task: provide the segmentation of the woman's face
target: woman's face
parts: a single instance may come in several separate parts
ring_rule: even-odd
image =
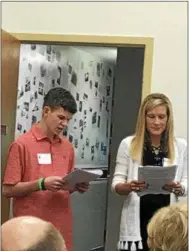
[[[155,136],[161,136],[161,135],[166,129],[168,117],[167,116],[167,110],[166,106],[162,105],[160,105],[156,107],[148,112],[147,111],[146,118],[146,128],[150,134],[150,135]]]

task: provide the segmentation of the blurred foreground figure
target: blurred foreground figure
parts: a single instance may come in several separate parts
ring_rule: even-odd
[[[187,251],[188,249],[188,212],[187,203],[178,203],[165,207],[157,211],[155,215],[152,218],[148,225],[148,245],[152,251]]]
[[[62,235],[56,229],[51,223],[47,222],[35,217],[27,216],[23,216],[21,217],[17,217],[10,220],[4,223],[1,227],[2,241],[1,239],[2,247],[1,251],[66,251],[66,249]]]

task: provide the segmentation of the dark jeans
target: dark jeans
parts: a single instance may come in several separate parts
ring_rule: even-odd
[[[160,194],[156,195],[146,195],[141,197],[140,200],[140,217],[141,233],[143,248],[142,250],[140,249],[138,249],[138,243],[136,243],[137,251],[146,251],[150,251],[147,245],[147,236],[148,238],[147,231],[147,227],[148,223],[156,211],[161,208],[170,204],[170,195],[165,195]],[[129,248],[127,251],[130,251],[131,245],[131,243],[130,242],[128,246]],[[119,250],[121,251],[125,251],[127,250]]]

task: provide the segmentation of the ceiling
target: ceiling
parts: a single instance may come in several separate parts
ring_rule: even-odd
[[[103,47],[87,46],[74,46],[74,48],[76,48],[80,50],[85,51],[85,52],[93,55],[94,56],[102,58],[105,61],[110,62],[116,64],[117,54],[117,48],[115,47]]]

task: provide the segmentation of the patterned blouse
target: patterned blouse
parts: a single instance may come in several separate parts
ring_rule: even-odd
[[[143,166],[149,165],[158,166],[163,166],[163,159],[167,157],[167,152],[166,154],[163,150],[162,152],[161,146],[157,147],[149,145],[147,145],[144,147],[143,160]]]

